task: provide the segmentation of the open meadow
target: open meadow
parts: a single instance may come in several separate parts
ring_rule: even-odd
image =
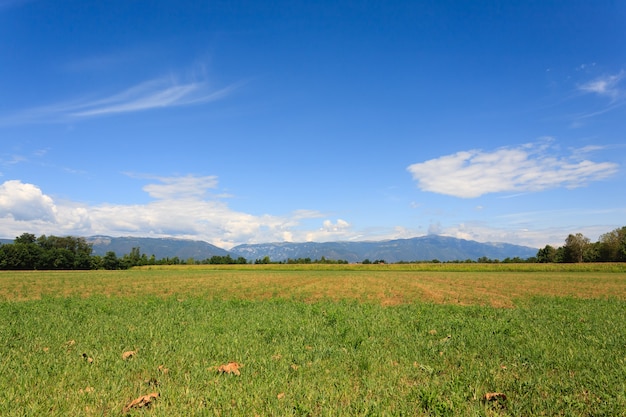
[[[266,265],[148,267],[122,271],[13,271],[0,273],[0,416],[95,416],[114,415],[171,416],[205,415],[254,416],[374,416],[391,415],[432,416],[626,416],[626,264],[408,264],[404,265]]]

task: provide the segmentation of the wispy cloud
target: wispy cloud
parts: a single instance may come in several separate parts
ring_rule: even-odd
[[[618,73],[613,75],[604,75],[595,79],[579,85],[579,90],[585,93],[591,93],[611,98],[611,99],[615,100],[622,96],[623,92],[620,87],[620,83],[624,77],[625,73],[623,70]]]
[[[572,150],[570,155],[558,156],[549,139],[516,147],[504,147],[492,151],[474,150],[464,151],[411,165],[407,168],[421,190],[463,198],[474,198],[488,193],[538,191],[561,187],[574,188],[584,186],[590,182],[600,180],[614,175],[618,169],[618,164],[610,162],[595,162],[585,159],[580,160],[581,150]],[[585,148],[585,153],[589,152],[591,148]]]
[[[109,114],[133,112],[158,108],[174,107],[205,103],[226,97],[234,89],[232,87],[211,91],[205,82],[195,82],[178,85],[166,80],[153,80],[128,89],[122,92],[106,98],[82,104],[76,111],[70,112],[68,116],[83,117],[96,116]]]
[[[161,78],[144,82],[117,93],[99,98],[90,100],[78,99],[25,110],[21,112],[5,116],[0,118],[0,125],[16,125],[32,123],[48,123],[76,121],[93,117],[129,113],[150,110],[203,104],[225,98],[240,85],[236,84],[219,89],[212,89],[207,81],[196,81],[180,83],[171,78]]]
[[[155,184],[148,184],[143,188],[151,197],[162,200],[169,199],[201,198],[205,196],[208,189],[213,189],[217,188],[218,182],[216,176],[196,176],[188,175],[177,177],[154,177],[161,183]]]

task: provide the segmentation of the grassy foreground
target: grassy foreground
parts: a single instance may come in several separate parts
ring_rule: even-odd
[[[403,271],[394,269],[349,270],[227,269],[180,269],[69,273],[0,273],[0,416],[50,415],[63,416],[137,415],[164,416],[188,415],[283,416],[431,415],[436,416],[527,415],[626,416],[626,274],[620,272]],[[123,410],[133,399],[155,391],[160,395],[145,407]],[[242,364],[239,375],[218,372],[219,366],[231,362]],[[434,299],[430,293],[444,292],[448,296]],[[136,353],[125,360],[122,355],[130,350]],[[449,296],[458,285],[458,299]],[[410,291],[398,299],[397,291]],[[497,394],[489,401],[485,394]]]

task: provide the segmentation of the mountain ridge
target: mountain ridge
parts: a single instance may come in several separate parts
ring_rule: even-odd
[[[538,249],[529,247],[500,242],[484,243],[468,240],[436,235],[425,236],[403,239],[393,239],[377,241],[366,241],[307,242],[299,243],[281,242],[237,245],[229,250],[237,256],[242,256],[248,260],[268,257],[273,261],[283,261],[302,258],[319,259],[323,256],[327,259],[344,260],[351,262],[358,262],[368,259],[372,261],[381,260],[392,263],[396,262],[427,261],[431,260],[448,261],[475,260],[482,257],[493,259],[520,258],[525,259],[536,255]]]
[[[490,259],[520,258],[524,259],[535,256],[538,249],[530,247],[501,242],[491,242],[483,243],[475,241],[437,235],[427,235],[414,238],[360,241],[302,242],[276,242],[238,245],[228,250],[200,240],[172,238],[130,237],[115,237],[100,235],[84,237],[93,247],[93,255],[103,256],[110,251],[115,252],[118,257],[130,253],[132,249],[138,247],[141,253],[150,256],[154,255],[158,259],[177,257],[182,260],[193,259],[202,260],[217,256],[244,257],[249,263],[267,257],[273,262],[302,259],[318,260],[323,258],[330,260],[344,260],[352,263],[367,260],[381,260],[389,263],[438,260],[443,262],[454,261],[476,260],[483,257]],[[13,243],[8,239],[0,239],[0,243]]]

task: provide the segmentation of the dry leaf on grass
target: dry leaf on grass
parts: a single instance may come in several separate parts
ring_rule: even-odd
[[[231,362],[222,365],[217,368],[217,372],[224,373],[233,374],[239,376],[240,374],[239,368],[243,367],[243,365],[236,362]]]
[[[123,353],[122,356],[123,359],[126,360],[131,358],[137,354],[137,351],[127,351]]]
[[[279,400],[284,398],[285,397],[285,393],[283,392],[282,392],[277,395],[277,399],[279,399]]]
[[[161,394],[154,392],[149,394],[139,397],[127,404],[124,408],[124,413],[127,413],[130,409],[135,408],[140,408],[149,406],[151,404],[152,400],[157,398]]]
[[[507,398],[505,394],[503,393],[497,392],[494,392],[490,393],[486,393],[482,398],[486,401],[491,401],[506,400]]]

